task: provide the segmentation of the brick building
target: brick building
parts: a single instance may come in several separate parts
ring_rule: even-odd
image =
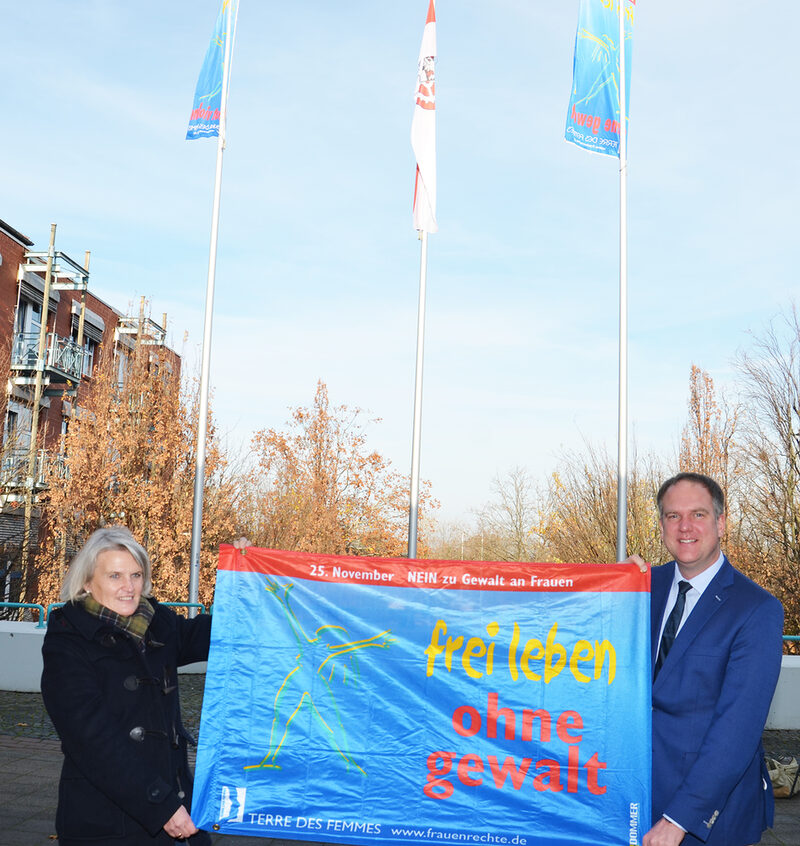
[[[31,240],[0,219],[0,373],[9,375],[5,392],[0,395],[0,419],[3,423],[2,448],[0,452],[0,600],[17,599],[14,587],[15,572],[26,532],[32,546],[38,541],[38,499],[46,484],[47,469],[62,459],[60,442],[88,387],[101,354],[114,356],[121,382],[127,355],[138,340],[154,347],[153,359],[180,373],[180,357],[165,345],[165,327],[146,317],[143,310],[136,316],[125,315],[89,291],[88,252],[83,266],[55,249],[36,250]]]

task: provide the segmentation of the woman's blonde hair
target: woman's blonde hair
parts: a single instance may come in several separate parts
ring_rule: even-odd
[[[61,599],[67,603],[86,596],[85,584],[93,578],[98,556],[105,551],[112,550],[128,551],[142,568],[143,578],[142,596],[150,596],[152,588],[150,559],[146,551],[135,539],[127,527],[118,525],[101,528],[95,531],[72,560],[61,587]]]

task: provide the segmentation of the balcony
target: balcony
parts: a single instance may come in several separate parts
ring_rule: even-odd
[[[46,477],[47,457],[44,450],[37,450],[33,479],[31,483],[28,479],[29,450],[22,448],[15,448],[11,449],[4,449],[0,458],[0,488],[6,491],[23,491],[31,486],[35,492],[46,488]]]
[[[25,448],[11,448],[5,447],[0,454],[0,490],[6,493],[8,502],[21,500],[23,492],[31,488],[35,494],[49,487],[49,479],[55,477],[61,479],[66,478],[69,473],[64,453],[48,454],[44,449],[37,450],[33,478],[28,477],[29,450]],[[14,492],[20,496],[13,496]]]
[[[142,344],[150,346],[164,346],[166,342],[166,329],[150,318],[141,314],[137,316],[130,316],[120,317],[118,325],[115,331],[115,341],[124,336],[136,336]],[[166,325],[166,313],[163,320]]]
[[[64,253],[55,250],[51,264],[51,287],[55,290],[87,290],[89,275],[89,270],[79,265]],[[25,254],[25,263],[21,269],[26,272],[33,272],[41,276],[47,273],[48,253],[28,250]]]
[[[70,339],[59,336],[54,333],[47,334],[44,358],[41,368],[38,363],[39,333],[20,333],[15,336],[11,359],[11,369],[19,374],[14,380],[16,384],[32,384],[37,370],[42,369],[45,385],[52,382],[61,383],[69,381],[76,382],[80,380],[83,369],[84,350]]]

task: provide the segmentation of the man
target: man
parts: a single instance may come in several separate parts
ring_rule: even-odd
[[[763,830],[772,824],[774,806],[771,786],[763,760],[761,736],[781,667],[783,610],[777,599],[733,568],[721,551],[720,541],[725,529],[724,496],[717,482],[701,474],[681,473],[663,483],[657,498],[663,542],[675,561],[651,570],[651,618],[653,682],[652,704],[653,758],[653,826],[643,839],[643,846],[673,846],[705,843],[709,846],[745,846],[759,842]],[[637,556],[631,557],[641,567],[645,563]]]

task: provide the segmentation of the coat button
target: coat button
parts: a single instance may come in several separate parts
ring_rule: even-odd
[[[126,690],[133,691],[137,689],[139,685],[139,680],[135,675],[131,675],[124,679],[123,685]]]
[[[138,742],[143,742],[145,734],[145,730],[142,726],[137,726],[130,730],[129,735],[131,739]]]

